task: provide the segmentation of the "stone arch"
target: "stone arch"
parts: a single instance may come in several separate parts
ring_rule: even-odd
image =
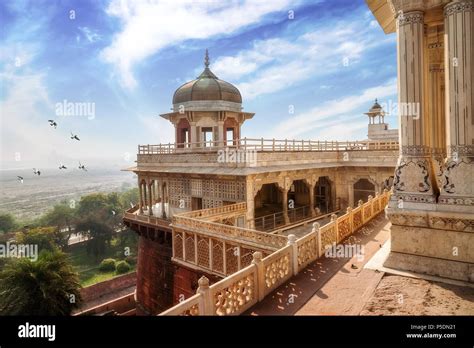
[[[315,208],[320,210],[319,211],[323,213],[327,213],[334,210],[335,203],[334,198],[334,181],[330,179],[330,177],[326,175],[321,175],[317,180],[314,186],[313,191]]]
[[[224,142],[226,146],[229,146],[236,145],[236,140],[238,140],[240,136],[240,129],[238,121],[235,118],[231,117],[227,117],[224,122],[223,127]],[[231,131],[232,133],[232,139],[228,139],[228,132]]]
[[[282,191],[280,187],[276,181],[272,183],[267,183],[263,184],[254,197],[255,207],[255,218],[262,216],[282,211]]]
[[[370,196],[374,197],[376,192],[377,192],[377,186],[376,182],[375,182],[366,177],[362,177],[353,183],[352,188],[353,186],[354,202],[359,202],[357,201],[361,200],[365,203],[367,201],[369,196]]]

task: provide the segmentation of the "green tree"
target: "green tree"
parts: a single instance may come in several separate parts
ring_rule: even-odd
[[[78,231],[82,231],[83,234],[88,237],[86,249],[88,254],[93,254],[97,260],[99,256],[105,253],[106,248],[110,246],[110,242],[112,238],[113,233],[113,229],[107,224],[101,221],[99,217],[95,216],[89,216],[88,218],[78,223],[76,227]]]
[[[20,231],[15,234],[15,239],[17,243],[22,244],[31,244],[38,245],[38,249],[40,252],[44,250],[49,251],[57,251],[58,247],[62,244],[61,236],[54,227],[38,227],[32,229]]]
[[[65,254],[59,251],[41,252],[36,262],[26,258],[11,259],[0,273],[0,315],[48,315],[52,316],[63,315],[70,315],[74,309],[79,307],[81,299],[79,290],[80,286],[78,277],[69,263]]]
[[[6,213],[8,214],[0,214],[0,233],[7,233],[13,231],[17,226],[16,220],[15,219],[12,214]]]
[[[61,243],[60,245],[62,248],[66,247],[71,236],[73,232],[72,226],[74,223],[74,217],[75,213],[74,209],[70,207],[67,203],[63,202],[56,205],[42,217],[41,222],[42,226],[55,226],[57,230],[58,235],[63,236],[60,239]]]
[[[107,207],[108,211],[113,215],[110,218],[110,222],[115,231],[116,230],[122,228],[123,228],[122,221],[122,217],[124,209],[122,207],[119,194],[115,192],[113,192],[108,194],[106,198],[107,200]]]
[[[138,188],[135,188],[128,190],[120,194],[120,202],[123,210],[127,210],[131,207],[130,205],[131,203],[135,205],[138,204],[139,198],[139,192]]]
[[[100,214],[105,212],[108,208],[108,203],[107,196],[102,193],[95,193],[81,197],[77,211],[77,216],[81,218],[93,214]]]

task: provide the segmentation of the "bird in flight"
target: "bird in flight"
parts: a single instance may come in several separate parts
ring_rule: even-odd
[[[48,121],[50,125],[51,126],[55,128],[56,130],[57,124],[54,120],[48,120]]]
[[[21,183],[23,183],[24,179],[22,176],[17,176],[17,180]]]
[[[39,169],[33,168],[33,170],[34,174],[39,176],[40,174],[41,176],[41,171]]]
[[[85,165],[81,164],[81,162],[79,162],[79,167],[78,168],[82,170],[87,171],[87,168],[86,170]]]
[[[60,171],[62,169],[67,169],[67,167],[61,163],[59,167]]]
[[[76,140],[80,141],[79,137],[71,132],[71,138],[72,140]]]

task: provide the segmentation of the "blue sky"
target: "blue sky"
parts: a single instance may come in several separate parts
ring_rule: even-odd
[[[6,1],[0,3],[1,148],[2,168],[41,166],[55,166],[59,163],[74,164],[78,161],[125,167],[133,165],[137,144],[152,144],[173,142],[173,125],[157,116],[170,110],[173,92],[183,83],[196,77],[203,70],[204,49],[209,48],[212,70],[218,77],[236,85],[242,93],[244,110],[257,114],[243,126],[243,136],[285,139],[353,140],[366,138],[367,126],[366,112],[376,98],[385,103],[396,102],[396,43],[394,34],[385,36],[363,0],[303,1],[299,0],[190,2],[172,0],[162,1],[36,1]],[[77,103],[94,103],[94,115],[56,115],[57,104],[65,100]],[[390,116],[386,118],[392,127],[397,127],[396,117]],[[59,126],[55,129],[47,123],[48,118],[56,120]],[[80,142],[70,140],[70,131],[82,138]]]

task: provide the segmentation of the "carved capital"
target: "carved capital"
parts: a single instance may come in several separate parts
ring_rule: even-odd
[[[445,17],[462,12],[470,12],[474,11],[474,4],[473,2],[469,0],[464,0],[466,1],[462,1],[452,2],[445,6],[444,11],[444,15]]]
[[[422,24],[424,23],[424,19],[423,12],[419,11],[415,11],[406,13],[401,10],[399,10],[396,17],[397,23],[399,27],[410,24],[418,23]]]
[[[456,154],[455,157],[474,157],[474,145],[450,145],[449,148],[451,156],[453,156],[453,154]]]
[[[401,151],[402,155],[409,156],[428,156],[432,153],[432,149],[428,146],[424,145],[404,145],[401,147]]]

